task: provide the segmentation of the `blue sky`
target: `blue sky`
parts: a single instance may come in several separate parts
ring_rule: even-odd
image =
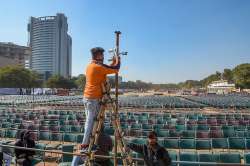
[[[72,67],[73,75],[77,75],[84,72],[85,68],[89,61],[90,57],[89,49],[95,46],[101,46],[107,49],[114,47],[114,31],[118,29],[122,31],[121,44],[121,49],[129,52],[128,56],[122,58],[122,63],[121,74],[125,80],[141,80],[158,83],[174,83],[191,79],[201,79],[217,71],[221,71],[225,68],[232,68],[237,64],[250,62],[250,0],[7,0],[0,0],[0,18],[1,22],[0,31],[0,41],[18,43],[16,44],[26,45],[28,40],[27,25],[30,16],[39,16],[54,15],[59,12],[63,13],[68,17],[69,33],[72,37],[73,43],[73,62]]]

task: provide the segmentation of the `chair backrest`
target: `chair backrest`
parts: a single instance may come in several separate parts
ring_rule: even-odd
[[[195,139],[180,139],[180,148],[183,149],[195,149],[196,148],[195,145],[196,147],[195,140]]]
[[[246,153],[245,152],[244,157],[245,164],[250,164],[250,153]]]
[[[239,153],[221,153],[220,156],[220,162],[223,163],[241,163],[241,157]]]
[[[72,133],[64,133],[63,137],[63,141],[68,142],[75,142],[76,140],[76,135]]]
[[[56,133],[52,132],[51,135],[51,141],[63,141],[63,134],[58,132],[54,132]]]
[[[211,140],[209,139],[196,139],[196,149],[199,150],[211,149]]]
[[[228,139],[226,138],[215,138],[213,139],[212,140],[212,148],[213,148],[228,149],[229,145],[228,147]]]
[[[179,139],[163,139],[165,140],[161,140],[163,141],[162,144],[165,148],[169,148],[178,149],[179,147]]]
[[[199,154],[199,162],[219,162],[219,154],[205,153],[201,153],[203,154]]]
[[[40,131],[38,135],[39,139],[39,140],[43,140],[50,141],[50,132],[46,131]]]
[[[74,147],[74,145],[62,145],[62,151],[65,152],[69,152],[73,153]],[[73,158],[73,155],[63,154],[62,157],[62,162],[71,162]]]
[[[198,157],[196,153],[191,153],[183,152],[181,153],[180,154],[180,161],[193,161],[194,162],[198,161]]]

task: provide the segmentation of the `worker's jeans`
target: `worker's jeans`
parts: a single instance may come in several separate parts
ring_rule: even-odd
[[[100,104],[99,100],[95,99],[88,99],[84,98],[83,100],[85,109],[86,120],[84,130],[84,136],[82,142],[82,144],[88,144],[90,139],[91,134],[93,129],[94,121],[99,112],[100,108]],[[74,156],[71,166],[77,166],[81,160],[81,158],[77,156]]]

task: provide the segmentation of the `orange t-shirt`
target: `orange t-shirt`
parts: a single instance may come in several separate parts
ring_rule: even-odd
[[[118,73],[120,65],[120,63],[116,66],[110,66],[103,64],[97,62],[93,60],[87,67],[86,72],[86,81],[84,93],[84,97],[90,99],[98,99],[102,98],[103,94],[102,93],[102,85],[105,81],[106,79],[106,75],[111,74]]]

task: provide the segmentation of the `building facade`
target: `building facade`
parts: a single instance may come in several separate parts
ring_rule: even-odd
[[[42,75],[44,75],[45,79],[52,75],[59,75],[67,78],[71,77],[72,51],[72,39],[68,34],[68,30],[67,17],[63,14],[60,13],[55,16],[49,16],[34,18],[36,17],[31,17],[28,25],[29,39],[29,45],[32,51],[32,55],[30,61],[30,68],[36,71]]]
[[[28,47],[17,45],[13,43],[9,42],[5,43],[6,42],[0,42],[0,67],[3,67],[11,65],[19,65],[25,67],[25,62],[30,59],[31,53],[31,49]]]
[[[207,93],[212,94],[227,94],[232,92],[235,91],[235,84],[231,84],[227,82],[229,81],[225,80],[220,80],[218,81],[214,81],[207,86]]]

